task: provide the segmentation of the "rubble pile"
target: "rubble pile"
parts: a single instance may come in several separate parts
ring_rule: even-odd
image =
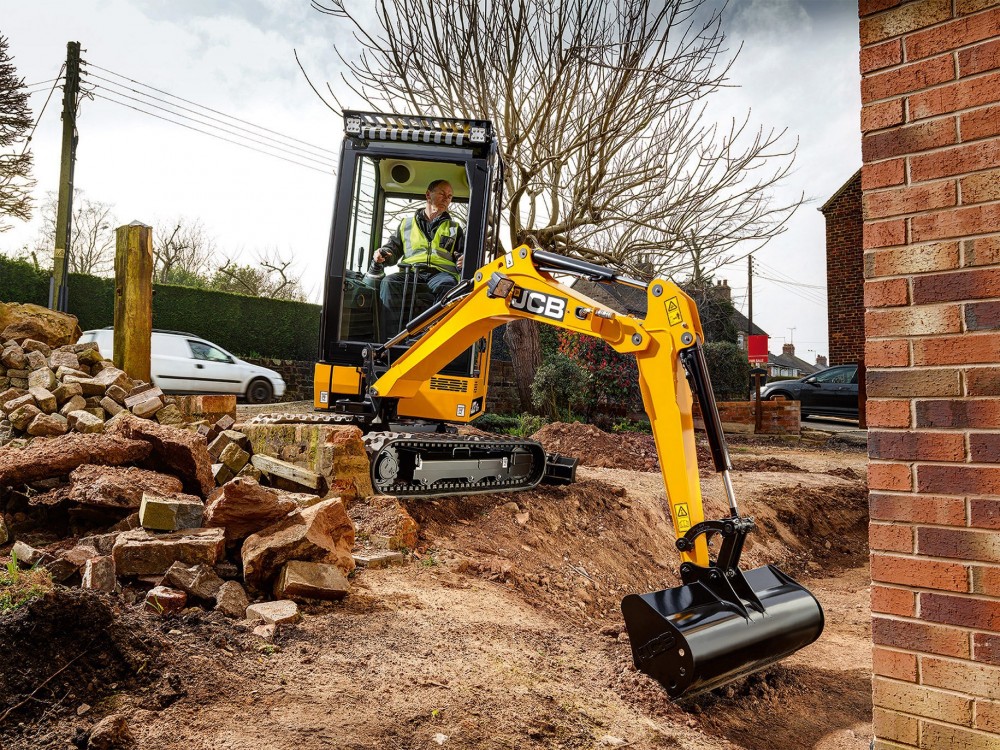
[[[168,425],[180,425],[187,422],[173,397],[165,396],[160,389],[151,384],[133,381],[128,375],[102,356],[96,343],[68,344],[54,348],[45,342],[29,338],[12,338],[0,344],[0,446],[21,438],[61,435],[71,431],[89,434],[104,432],[108,421],[124,411]]]
[[[195,606],[218,610],[230,617],[263,620],[258,634],[269,638],[278,624],[294,620],[295,601],[338,600],[349,592],[348,576],[354,568],[354,526],[345,506],[357,494],[340,490],[356,484],[349,478],[326,477],[289,462],[254,452],[249,439],[228,414],[211,426],[200,424],[180,426],[162,424],[124,409],[105,423],[102,435],[68,433],[15,441],[0,449],[0,510],[0,546],[13,541],[11,552],[21,566],[45,566],[56,583],[119,594],[165,616]],[[29,544],[20,536],[40,535],[30,520],[43,510],[49,522],[43,531],[52,534],[54,518],[64,518],[65,533],[49,545]],[[251,608],[251,601],[263,602],[274,599],[282,601],[280,617],[271,617],[269,608]],[[361,445],[359,432],[349,437]]]

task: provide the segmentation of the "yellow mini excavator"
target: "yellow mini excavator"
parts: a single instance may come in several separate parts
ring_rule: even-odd
[[[604,340],[616,351],[636,356],[642,396],[655,441],[680,555],[680,587],[624,597],[622,609],[636,667],[660,682],[673,698],[708,690],[776,662],[819,638],[824,612],[811,593],[772,565],[743,572],[739,566],[743,543],[755,522],[739,513],[729,475],[731,465],[705,364],[702,329],[695,304],[676,284],[660,277],[643,283],[594,264],[523,246],[504,252],[490,229],[499,226],[498,201],[502,176],[491,122],[347,112],[328,264],[319,362],[315,369],[314,398],[317,421],[356,424],[368,433],[373,485],[381,492],[411,497],[522,489],[546,478],[571,482],[573,468],[532,441],[455,434],[447,425],[472,421],[484,412],[492,330],[519,317]],[[466,232],[460,278],[443,294],[431,295],[409,268],[379,269],[374,254],[400,222],[422,204],[429,183],[447,178]],[[713,458],[729,500],[730,514],[721,520],[704,519],[691,410],[695,394],[700,404]],[[613,310],[579,293],[566,282],[574,277],[646,290],[648,305],[645,320]],[[404,274],[405,292],[400,300],[378,293],[385,272]],[[400,310],[386,312],[389,303],[402,305]],[[403,321],[387,329],[385,320]]]

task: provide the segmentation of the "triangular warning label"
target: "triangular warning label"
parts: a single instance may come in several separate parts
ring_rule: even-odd
[[[684,505],[680,505],[677,509],[677,517],[687,517],[688,515],[687,507]]]

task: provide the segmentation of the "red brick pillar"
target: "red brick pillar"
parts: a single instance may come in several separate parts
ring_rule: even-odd
[[[1000,0],[860,0],[866,329],[866,347],[870,465],[875,746],[963,749],[1000,748],[1000,249]]]

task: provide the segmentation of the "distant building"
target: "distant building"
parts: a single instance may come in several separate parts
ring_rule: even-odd
[[[795,344],[785,343],[779,356],[769,353],[767,368],[769,377],[781,376],[786,377],[803,377],[816,372],[819,368],[795,356]],[[825,368],[825,358],[817,357],[817,366],[822,358]]]
[[[865,333],[864,306],[864,265],[861,172],[859,169],[820,209],[826,219],[827,291],[829,353],[831,365],[862,363],[864,359]]]

